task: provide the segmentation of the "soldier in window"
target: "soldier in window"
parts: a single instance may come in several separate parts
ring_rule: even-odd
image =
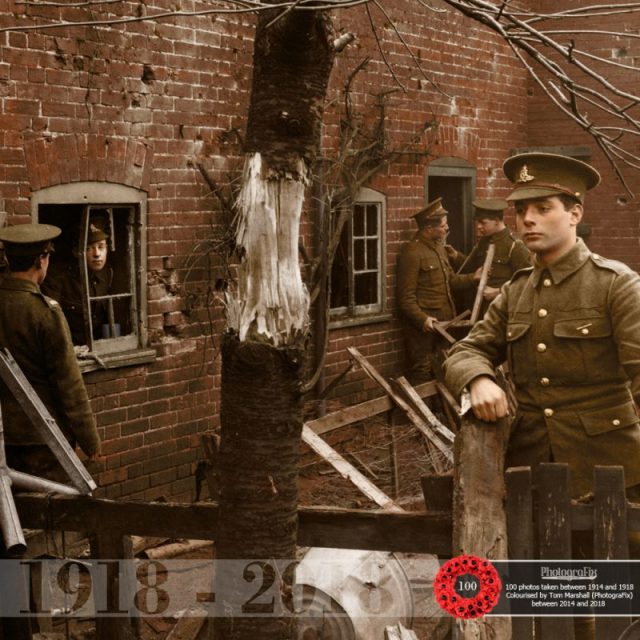
[[[74,250],[75,261],[53,262],[46,282],[43,287],[44,293],[59,302],[67,318],[75,346],[87,344],[86,322],[87,301],[82,292],[83,279],[80,271],[81,263],[78,259],[78,251]],[[113,270],[108,264],[108,235],[105,221],[98,217],[92,217],[89,223],[86,246],[83,258],[86,265],[88,291],[89,297],[104,296],[110,294],[113,278]],[[107,308],[103,301],[93,301],[91,305],[91,321],[94,338],[109,337],[102,335],[102,327],[108,323]]]

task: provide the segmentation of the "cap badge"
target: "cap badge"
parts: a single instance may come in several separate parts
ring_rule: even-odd
[[[529,174],[527,165],[523,165],[522,169],[520,171],[518,179],[519,182],[529,182],[535,179],[535,176],[533,176]]]

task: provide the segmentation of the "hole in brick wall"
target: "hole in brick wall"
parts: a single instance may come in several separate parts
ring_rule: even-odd
[[[150,85],[156,80],[154,72],[150,65],[144,64],[143,67],[143,71],[141,79],[144,84]]]

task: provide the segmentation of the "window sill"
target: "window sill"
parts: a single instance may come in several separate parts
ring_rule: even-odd
[[[393,314],[389,312],[376,312],[374,313],[350,316],[337,316],[329,321],[329,329],[333,329],[346,328],[371,324],[387,322],[393,318]]]
[[[134,350],[110,353],[105,353],[98,355],[100,362],[90,357],[79,358],[78,363],[83,374],[98,370],[113,369],[128,366],[135,366],[152,362],[156,359],[157,355],[155,349],[143,348]]]

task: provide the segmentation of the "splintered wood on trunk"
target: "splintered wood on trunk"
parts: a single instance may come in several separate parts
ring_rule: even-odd
[[[222,403],[221,408],[222,431],[219,454],[220,482],[220,525],[216,541],[216,617],[214,623],[217,638],[293,638],[294,618],[288,613],[291,572],[271,574],[272,568],[261,563],[280,559],[294,561],[296,553],[297,521],[297,471],[302,425],[302,398],[298,384],[303,354],[301,349],[278,349],[266,344],[242,343],[234,336],[223,337]],[[263,611],[265,617],[253,615],[251,598],[272,579],[273,586],[259,603],[273,602],[273,610]],[[227,564],[228,559],[239,559],[239,563]]]

